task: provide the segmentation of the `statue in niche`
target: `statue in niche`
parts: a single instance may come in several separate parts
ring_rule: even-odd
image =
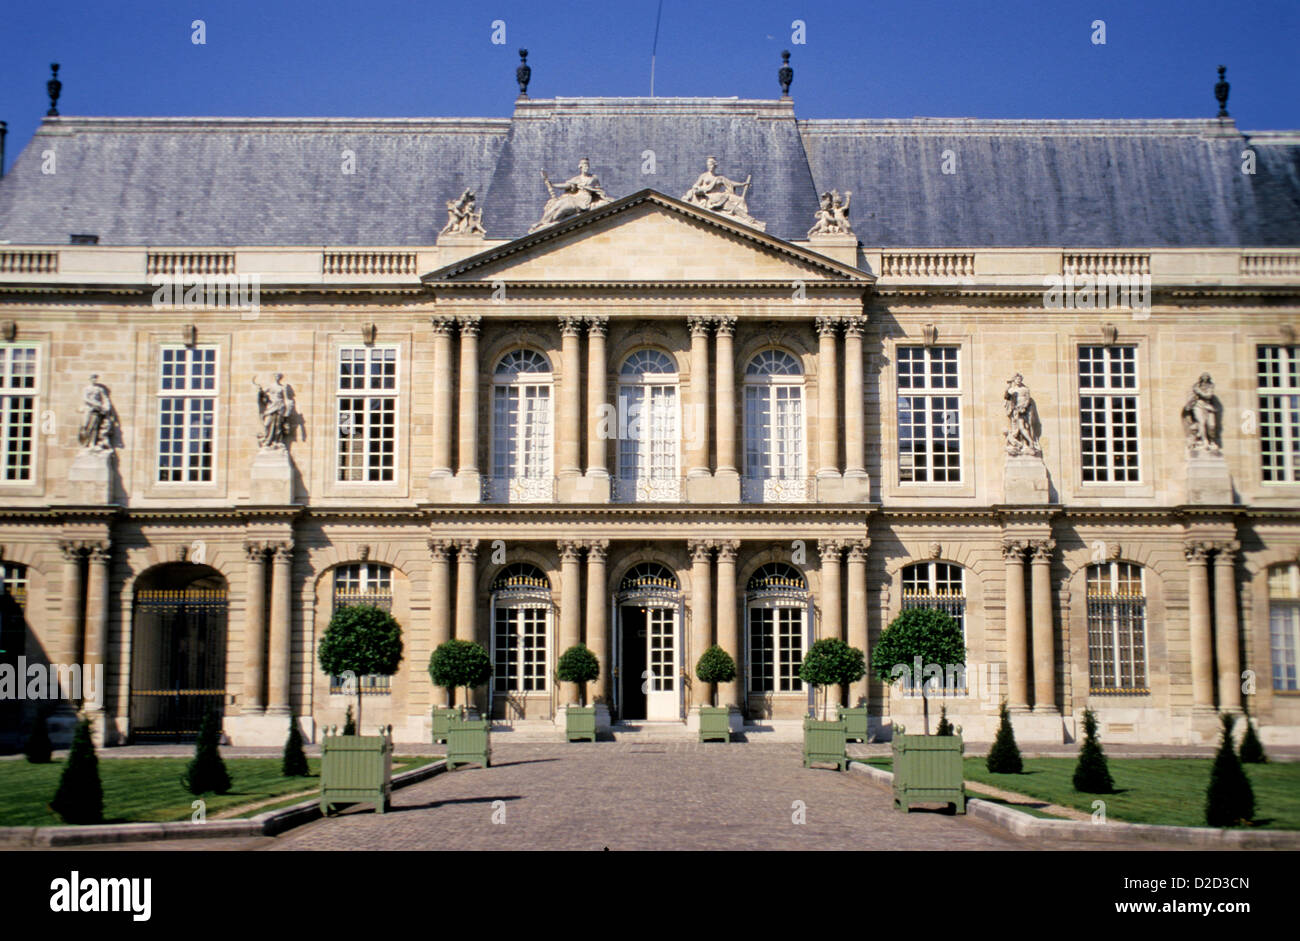
[[[292,388],[282,383],[283,374],[276,372],[271,384],[263,388],[255,379],[253,383],[257,390],[257,400],[259,415],[262,425],[262,431],[258,436],[259,445],[264,449],[275,450],[285,449],[292,436],[292,425],[295,408]]]
[[[1017,373],[1008,381],[1004,396],[1004,405],[1008,420],[1008,428],[1004,435],[1008,455],[1014,456],[1028,455],[1041,458],[1042,453],[1038,440],[1033,431],[1033,416],[1034,402],[1021,374]]]
[[[1219,409],[1213,382],[1209,373],[1202,373],[1193,387],[1181,413],[1189,454],[1202,451],[1217,455],[1221,452],[1219,428]]]
[[[448,221],[438,235],[486,235],[481,222],[482,211],[475,209],[476,197],[472,190],[466,189],[457,199],[447,201]]]
[[[611,198],[605,193],[597,177],[591,173],[588,159],[584,157],[580,160],[578,174],[557,185],[553,185],[543,169],[542,178],[550,196],[544,207],[542,218],[529,229],[530,233],[587,210],[612,202]]]
[[[752,174],[742,182],[732,180],[716,172],[718,160],[710,155],[706,162],[706,169],[682,198],[687,203],[697,207],[731,216],[744,223],[762,229],[764,225],[753,218],[749,213],[746,200],[747,192],[751,184]]]
[[[814,225],[807,234],[810,238],[817,235],[852,235],[853,231],[848,219],[848,213],[851,197],[851,191],[846,191],[842,203],[838,191],[822,192],[820,199],[820,206],[816,213]]]
[[[113,435],[117,425],[116,413],[107,387],[98,381],[98,374],[90,375],[89,384],[83,389],[81,410],[84,416],[78,434],[79,444],[88,451],[101,452],[111,451]]]

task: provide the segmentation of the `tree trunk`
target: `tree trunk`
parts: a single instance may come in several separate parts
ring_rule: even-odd
[[[356,682],[357,696],[357,716],[356,720],[357,734],[362,735],[362,700],[360,678],[357,678]]]
[[[923,713],[923,724],[924,734],[928,736],[928,699],[926,695],[926,687],[923,682],[922,687]]]

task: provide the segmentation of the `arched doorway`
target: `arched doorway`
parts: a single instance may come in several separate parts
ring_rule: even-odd
[[[137,581],[133,601],[131,660],[130,733],[133,741],[190,741],[196,737],[204,712],[209,708],[222,717],[226,694],[227,585],[223,576],[208,566],[176,562],[152,569]]]
[[[615,661],[618,665],[618,677],[614,687],[616,711],[620,720],[676,720],[681,718],[683,687],[679,676],[682,662],[680,587],[675,574],[659,563],[642,563],[635,566],[623,577],[615,601]]]

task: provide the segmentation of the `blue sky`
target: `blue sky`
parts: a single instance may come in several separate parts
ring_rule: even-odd
[[[927,0],[828,2],[817,0],[663,0],[654,89],[659,96],[777,97],[781,49],[792,50],[794,108],[800,117],[1165,118],[1214,116],[1215,66],[1225,63],[1232,88],[1229,111],[1243,130],[1300,128],[1300,1],[1184,0]],[[52,60],[62,64],[60,112],[74,115],[509,116],[516,96],[514,73],[520,45],[530,49],[533,97],[647,95],[657,0],[613,0],[607,3],[500,0],[451,4],[428,0],[140,0],[22,3],[11,0],[0,22],[0,119],[9,122],[7,165],[27,142],[48,106],[44,86]],[[206,44],[193,43],[191,22],[204,20]],[[1105,21],[1105,45],[1092,42],[1094,20]],[[505,44],[492,43],[495,20],[505,22]],[[804,44],[792,41],[793,21],[805,23]]]

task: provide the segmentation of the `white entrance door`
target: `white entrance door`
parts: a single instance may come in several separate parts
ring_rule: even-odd
[[[681,718],[681,707],[679,671],[680,647],[677,628],[677,609],[672,607],[648,607],[646,613],[646,656],[645,687],[647,691],[647,720],[677,720]]]

